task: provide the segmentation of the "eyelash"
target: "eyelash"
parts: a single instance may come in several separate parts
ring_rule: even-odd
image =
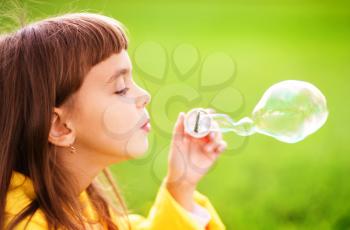
[[[119,95],[125,95],[126,93],[129,89],[128,87],[125,88],[119,91],[114,92]]]

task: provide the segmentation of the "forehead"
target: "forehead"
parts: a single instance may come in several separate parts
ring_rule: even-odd
[[[122,69],[120,68],[127,69],[131,69],[131,62],[128,54],[126,50],[124,49],[119,53],[114,53],[104,60],[93,67],[98,67],[98,66],[102,68],[105,67],[112,67],[116,69]]]
[[[91,79],[94,80],[101,80],[105,82],[108,81],[111,76],[116,75],[117,72],[123,71],[130,72],[132,68],[132,65],[128,54],[126,50],[124,49],[119,53],[114,53],[104,60],[93,66],[89,72],[86,77]]]

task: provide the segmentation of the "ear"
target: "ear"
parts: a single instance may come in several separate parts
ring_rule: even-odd
[[[63,109],[55,107],[52,115],[51,126],[48,139],[51,143],[57,146],[66,147],[70,146],[69,145],[74,143],[75,137],[75,131],[74,131],[72,123],[68,120],[66,120],[66,117],[64,112]]]

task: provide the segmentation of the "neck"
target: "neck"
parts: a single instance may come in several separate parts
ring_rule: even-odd
[[[76,183],[76,187],[75,189],[78,196],[82,192],[90,185],[93,180],[103,169],[109,165],[107,159],[102,159],[101,154],[91,151],[89,151],[83,148],[76,146],[76,152],[71,153],[68,148],[63,149],[65,150],[60,154],[62,162],[65,166],[69,173],[75,179]]]

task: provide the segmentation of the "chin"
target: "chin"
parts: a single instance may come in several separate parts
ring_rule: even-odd
[[[144,156],[146,153],[149,147],[148,138],[143,135],[134,135],[128,142],[126,148],[126,150],[127,158],[132,159],[138,158]]]

